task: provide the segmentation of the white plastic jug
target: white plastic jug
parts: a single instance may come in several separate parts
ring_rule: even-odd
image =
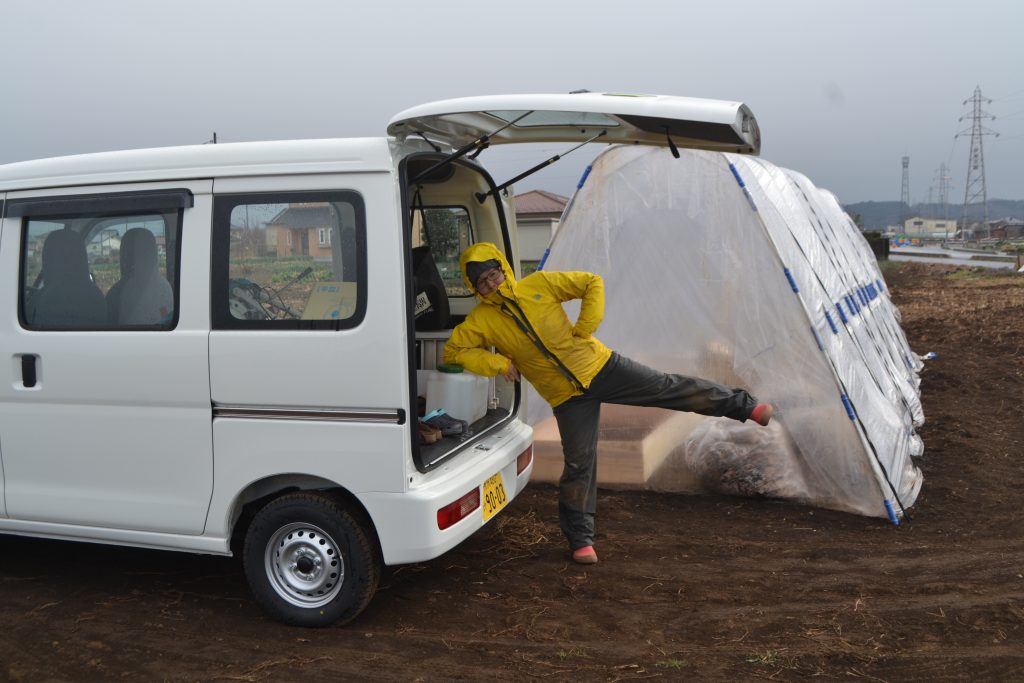
[[[427,413],[442,409],[451,417],[465,421],[471,424],[484,416],[487,410],[489,382],[486,378],[464,370],[460,365],[439,365],[437,371],[431,372],[427,378],[426,409]]]

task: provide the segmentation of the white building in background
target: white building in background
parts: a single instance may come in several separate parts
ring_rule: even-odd
[[[524,275],[535,270],[559,224],[561,217],[569,198],[551,192],[540,190],[534,190],[513,196],[512,201],[518,228],[520,251],[520,260]]]
[[[945,219],[938,219],[918,217],[912,217],[904,222],[903,227],[904,233],[911,236],[932,237],[951,237],[957,232],[957,221],[951,218]]]

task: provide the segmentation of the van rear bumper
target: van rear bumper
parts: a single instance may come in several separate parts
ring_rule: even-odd
[[[494,518],[485,522],[483,518],[483,505],[445,530],[439,529],[437,517],[438,510],[476,489],[483,496],[482,488],[486,480],[500,472],[509,503],[527,485],[532,471],[532,459],[523,471],[517,474],[517,457],[532,445],[533,429],[517,419],[510,424],[493,435],[486,437],[429,473],[413,475],[409,488],[404,493],[387,493],[365,492],[358,495],[376,527],[385,564],[390,565],[426,561],[437,557],[456,546]]]

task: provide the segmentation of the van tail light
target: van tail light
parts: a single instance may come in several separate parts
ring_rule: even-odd
[[[455,501],[439,509],[437,513],[437,522],[439,529],[443,530],[449,528],[472,512],[480,507],[480,492],[479,488],[475,488]]]
[[[531,443],[517,458],[517,475],[520,474],[528,467],[532,460],[533,454],[533,446]]]

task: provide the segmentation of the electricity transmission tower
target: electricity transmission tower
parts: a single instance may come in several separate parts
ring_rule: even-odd
[[[948,232],[949,205],[948,205],[951,177],[948,169],[944,161],[937,170],[935,179],[929,189],[928,201],[929,209],[932,213],[933,218],[942,218],[947,226],[945,232],[945,239],[948,239]],[[937,200],[941,208],[938,212],[934,208],[932,201],[937,187],[938,196]]]
[[[952,178],[949,174],[949,170],[943,161],[937,170],[932,183],[929,188],[928,201],[929,205],[933,205],[933,199],[938,202],[941,208],[941,218],[948,218],[948,208],[945,204],[948,202],[949,190],[949,182]],[[930,206],[930,211],[934,208]],[[935,196],[937,190],[937,199]]]
[[[948,218],[948,203],[951,177],[949,171],[944,162],[940,164],[938,175],[938,200],[942,206],[943,218]]]
[[[990,104],[991,100],[982,96],[980,86],[977,86],[972,97],[964,101],[964,105],[972,103],[972,115],[959,117],[961,122],[970,117],[972,123],[970,129],[970,150],[964,200],[961,218],[961,229],[966,229],[969,204],[980,202],[982,206],[983,225],[988,229],[988,236],[991,237],[991,228],[988,224],[987,194],[984,165],[983,138],[986,135],[999,135],[981,124],[984,119],[996,119],[992,115],[982,110],[982,103]],[[964,130],[954,136],[959,137],[967,135],[968,131]]]
[[[902,177],[901,200],[902,204],[905,206],[905,210],[909,215],[910,211],[909,171],[909,166],[910,160],[909,156],[902,156]],[[905,218],[909,218],[908,214]]]

